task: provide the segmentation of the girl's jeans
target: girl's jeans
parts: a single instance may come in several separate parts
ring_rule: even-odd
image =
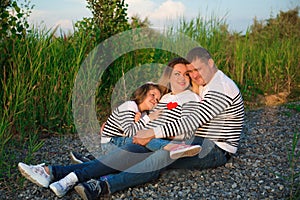
[[[103,147],[105,148],[109,148],[109,150],[115,149],[116,147],[120,147],[127,144],[132,144],[132,137],[112,137],[110,142],[106,144],[103,144],[103,146],[115,146],[113,147]],[[155,138],[151,140],[145,147],[152,151],[156,151],[162,149],[163,149],[163,147],[170,143],[171,140],[163,139],[162,139]]]

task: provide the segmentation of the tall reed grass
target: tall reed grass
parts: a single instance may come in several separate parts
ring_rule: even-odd
[[[43,142],[39,139],[42,133],[49,134],[60,134],[74,132],[71,111],[71,98],[73,83],[77,72],[86,52],[85,48],[89,45],[88,41],[84,41],[79,37],[77,38],[55,37],[54,32],[45,32],[33,31],[27,35],[27,37],[20,40],[11,40],[12,46],[8,50],[11,56],[10,61],[5,67],[1,79],[1,103],[4,109],[0,110],[0,135],[1,159],[0,163],[1,175],[6,176],[14,166],[10,164],[13,152],[16,147],[25,158],[29,158],[32,153],[42,146]]]

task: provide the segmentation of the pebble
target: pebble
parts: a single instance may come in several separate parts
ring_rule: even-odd
[[[287,155],[292,145],[293,134],[300,131],[300,113],[282,106],[275,106],[273,107],[266,107],[253,110],[247,110],[245,117],[245,124],[238,152],[234,155],[232,160],[226,166],[199,171],[182,169],[167,171],[161,174],[160,178],[151,182],[121,191],[117,192],[112,195],[112,200],[127,199],[144,199],[148,200],[159,199],[252,199],[285,199],[289,197],[290,189],[289,182],[283,180],[280,176],[290,174]],[[78,151],[81,153],[88,153],[75,133],[74,135],[46,138],[44,146],[35,153],[33,163],[61,164],[65,165],[70,164],[69,151]],[[39,187],[25,179],[23,188],[19,185],[15,185],[15,191],[0,189],[0,199],[39,199],[48,200],[59,199],[48,189]],[[79,200],[80,198],[73,190],[64,196],[61,200]],[[15,167],[16,178],[20,179],[22,177]],[[18,162],[22,161],[23,157],[20,154],[20,159],[16,158],[16,167]],[[0,188],[4,188],[5,184],[0,181]],[[299,142],[296,149],[299,151]],[[13,179],[10,184],[15,184]],[[297,170],[300,171],[299,164]]]

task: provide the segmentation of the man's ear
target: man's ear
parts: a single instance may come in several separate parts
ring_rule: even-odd
[[[214,60],[210,58],[208,61],[208,63],[210,67],[214,67]]]

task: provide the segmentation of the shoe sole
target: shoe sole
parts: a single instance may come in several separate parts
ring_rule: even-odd
[[[37,185],[41,187],[48,188],[49,186],[48,184],[47,186],[42,184],[35,179],[32,178],[31,175],[30,175],[26,172],[27,171],[23,169],[20,165],[19,163],[18,168],[19,170],[24,177]]]
[[[66,193],[67,192],[63,193],[59,193],[57,189],[53,184],[53,183],[48,187],[52,190],[53,194],[54,192],[56,196],[60,198],[64,196]]]
[[[88,197],[86,196],[85,189],[83,186],[79,185],[78,185],[74,187],[75,190],[80,197],[84,200],[88,200]]]
[[[70,152],[71,162],[73,164],[79,164],[84,163],[82,161],[76,158],[72,152]]]
[[[171,159],[177,159],[185,157],[192,157],[198,154],[199,154],[199,152],[203,149],[200,147],[196,147],[191,149],[190,149],[186,151],[180,152],[175,153],[170,156]]]

